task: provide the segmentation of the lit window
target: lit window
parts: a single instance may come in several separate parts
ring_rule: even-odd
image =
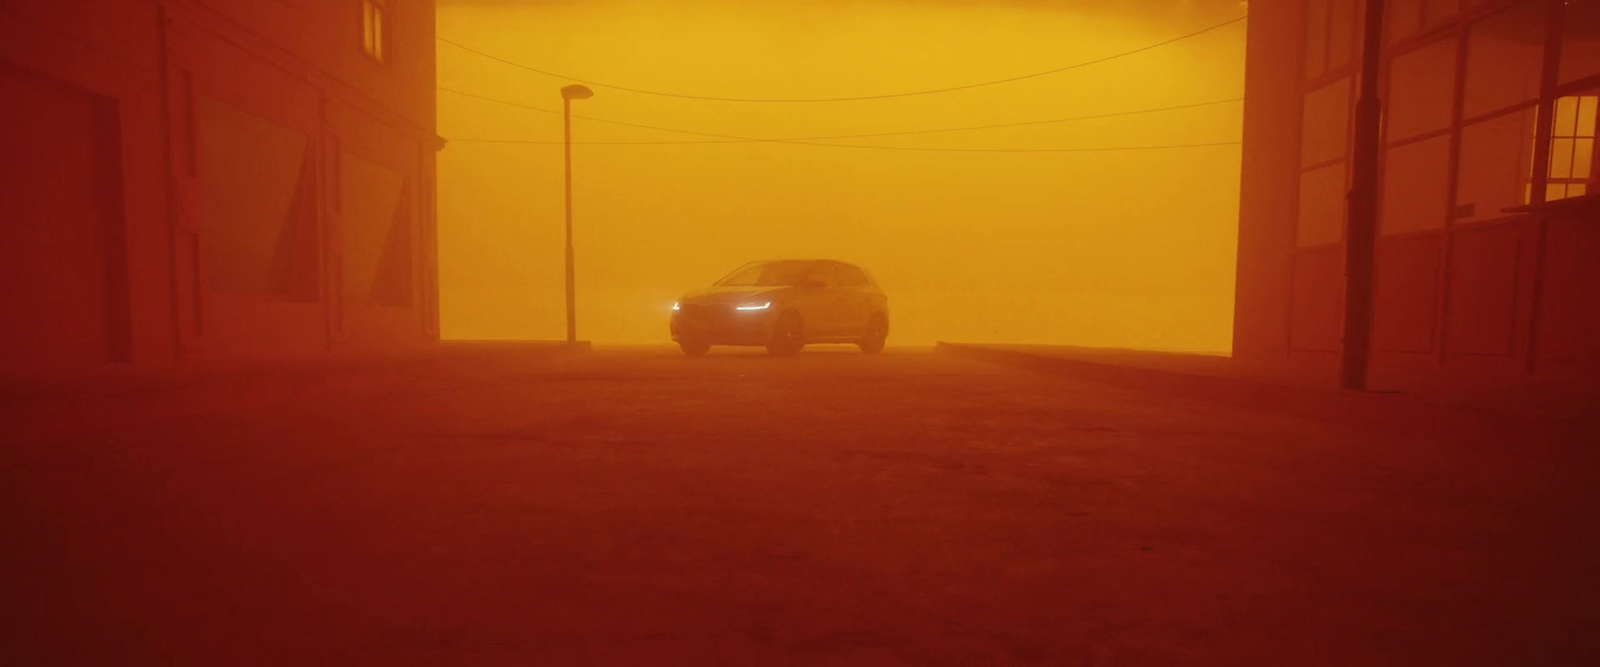
[[[1600,95],[1580,95],[1557,98],[1551,134],[1550,166],[1546,192],[1547,201],[1583,196],[1600,186],[1594,164],[1597,132],[1600,128]]]
[[[387,62],[388,46],[388,3],[384,0],[363,0],[363,45],[365,52],[380,62]]]

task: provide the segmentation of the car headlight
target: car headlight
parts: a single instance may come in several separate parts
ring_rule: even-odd
[[[752,311],[763,311],[769,309],[771,305],[770,301],[765,303],[736,306],[736,311],[743,311],[747,312]]]
[[[674,302],[671,309],[674,311],[678,311],[681,310],[681,306],[680,302]]]

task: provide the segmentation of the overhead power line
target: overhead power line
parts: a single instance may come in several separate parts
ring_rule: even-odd
[[[788,139],[760,138],[704,132],[621,121],[574,114],[574,118],[622,126],[710,137],[729,141],[705,142],[659,142],[664,143],[772,143],[852,149],[906,151],[988,153],[1066,153],[1157,150],[1238,145],[1239,141],[1114,147],[1034,148],[1001,149],[888,146],[826,143],[815,138],[796,138]],[[440,87],[444,91],[537,112],[557,115],[561,112]],[[564,143],[484,139],[452,139],[449,141],[464,143],[529,144]],[[1153,109],[1119,114],[1103,114],[1096,117],[1149,112]],[[857,138],[871,135],[846,135],[829,138]],[[619,142],[628,144],[647,145],[656,142]],[[1227,102],[1220,101],[1186,106],[1201,106]],[[879,133],[880,137],[898,133]],[[974,128],[953,128],[947,131]]]
[[[1140,151],[1229,146],[1241,145],[1241,141],[1234,141],[1131,146],[1049,148],[982,148],[928,147],[840,144],[812,141],[754,141],[692,142],[645,142],[598,144],[589,145],[657,145],[672,144],[681,145],[696,144],[773,143],[834,148],[924,152],[1007,153],[1066,153]],[[448,139],[453,143],[468,143],[526,145],[534,144],[545,145],[558,145],[563,142],[533,142],[509,140],[477,139]]]
[[[646,95],[693,100],[746,103],[819,103],[864,101],[940,94],[1016,82],[1055,74],[1119,59],[1196,37],[1245,20],[1249,15],[1242,15],[1233,19],[1184,35],[1129,51],[1053,69],[1017,76],[949,87],[914,91],[847,97],[813,98],[749,98],[685,94],[644,89],[583,79],[533,67],[479,50],[441,36],[438,41],[485,58],[528,71],[551,77],[607,89]]]
[[[573,117],[592,121],[660,131],[715,137],[717,139],[678,141],[603,141],[573,142],[580,145],[666,145],[811,142],[829,140],[892,137],[1035,126],[1085,120],[1113,118],[1222,105],[1242,101],[1243,97],[1154,108],[1038,120],[1006,123],[885,132],[774,138],[747,137],[700,132],[683,129],[624,122],[579,115]],[[557,115],[561,112],[440,87],[443,91],[532,111]],[[458,142],[517,144],[561,144],[566,142],[544,140],[483,139],[454,139]]]

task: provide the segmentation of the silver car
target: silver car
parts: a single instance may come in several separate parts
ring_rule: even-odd
[[[672,338],[687,355],[705,355],[713,345],[764,346],[774,355],[792,355],[811,343],[851,343],[870,354],[882,351],[889,332],[888,298],[865,271],[852,264],[831,260],[780,260],[749,263],[707,288],[685,294],[673,307],[670,328]]]

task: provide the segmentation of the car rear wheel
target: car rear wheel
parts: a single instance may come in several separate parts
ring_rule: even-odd
[[[686,340],[679,342],[679,346],[684,353],[689,356],[694,357],[705,356],[711,349],[711,344],[698,341],[690,341]]]
[[[770,354],[784,356],[797,354],[804,347],[804,333],[803,322],[797,313],[790,311],[782,314],[775,325],[767,347]]]
[[[881,315],[875,315],[871,319],[858,345],[861,351],[868,354],[878,354],[884,349],[888,333],[888,319]]]

